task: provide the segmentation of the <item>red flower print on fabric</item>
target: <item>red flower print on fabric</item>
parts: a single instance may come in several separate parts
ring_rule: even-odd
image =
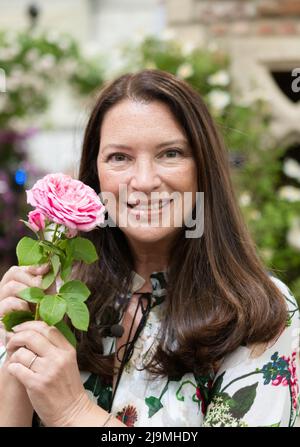
[[[132,428],[137,420],[137,411],[135,407],[131,405],[127,405],[129,406],[123,407],[122,411],[119,411],[116,416],[116,418],[117,418],[128,426]]]

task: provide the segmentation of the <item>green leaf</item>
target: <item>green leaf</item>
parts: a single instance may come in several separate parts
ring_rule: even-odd
[[[149,409],[148,414],[149,419],[151,417],[160,410],[163,406],[160,400],[157,398],[153,396],[150,397],[146,398],[145,397],[145,402]]]
[[[101,407],[105,409],[108,409],[110,404],[111,393],[111,389],[109,385],[101,378],[97,375],[93,373],[92,373],[87,380],[83,385],[86,390],[90,390],[97,399],[97,404]]]
[[[71,242],[73,240],[69,239],[61,239],[57,244],[58,247],[62,250],[68,255],[68,254],[72,255],[73,251],[72,245]]]
[[[258,385],[258,381],[257,383],[242,388],[235,393],[230,401],[228,401],[230,406],[230,410],[232,415],[237,418],[242,418],[250,409],[253,403],[256,396],[256,389]]]
[[[78,280],[73,280],[66,283],[61,287],[59,291],[59,295],[63,297],[64,299],[69,300],[70,298],[78,300],[82,302],[84,302],[89,296],[91,292],[85,284]]]
[[[70,274],[71,274],[72,268],[72,264],[73,260],[71,257],[67,256],[68,257],[63,257],[61,261],[61,277],[63,281],[67,281]]]
[[[57,329],[61,332],[70,343],[71,344],[76,348],[77,341],[75,336],[68,325],[63,321],[61,321],[56,324],[55,325]]]
[[[215,380],[212,388],[209,393],[209,401],[212,401],[213,398],[220,393],[221,387],[223,382],[223,378],[225,373],[224,371],[220,376],[218,376],[216,380]]]
[[[75,298],[70,297],[67,301],[67,314],[71,320],[74,327],[80,330],[87,331],[89,323],[89,312],[87,307],[85,303]]]
[[[57,295],[46,295],[43,299],[40,304],[39,311],[41,318],[49,325],[54,325],[61,321],[66,311],[67,305],[66,301],[61,297]]]
[[[98,260],[98,256],[94,244],[89,240],[85,238],[79,237],[75,237],[77,238],[70,239],[70,247],[71,245],[73,259],[85,262],[85,263],[90,264]]]
[[[55,277],[54,273],[52,269],[50,269],[48,273],[43,277],[42,282],[42,287],[44,290],[48,289],[53,282],[54,282]]]
[[[39,264],[43,256],[43,251],[39,244],[39,241],[28,237],[23,237],[17,245],[16,250],[18,261],[19,266],[23,266],[34,265]]]
[[[41,247],[43,247],[47,253],[55,254],[59,256],[63,256],[64,252],[61,249],[61,248],[49,241],[40,241],[39,243]]]
[[[52,265],[53,270],[55,275],[56,276],[59,270],[60,266],[60,259],[58,255],[53,255],[50,260]]]
[[[60,265],[60,260],[58,255],[53,255],[50,259],[51,264],[51,268],[47,274],[43,277],[42,282],[42,288],[45,289],[49,288],[54,281],[57,275]]]
[[[17,325],[27,321],[31,321],[34,320],[34,315],[32,312],[26,311],[14,311],[5,315],[2,319],[4,326],[7,331],[12,331],[12,328]]]
[[[26,288],[20,291],[17,295],[24,300],[25,300],[32,303],[36,303],[40,302],[43,298],[44,297],[44,293],[42,289],[37,287],[29,287],[31,288]]]

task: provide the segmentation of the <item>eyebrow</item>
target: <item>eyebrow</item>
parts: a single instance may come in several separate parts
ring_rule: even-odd
[[[174,144],[183,144],[188,145],[188,141],[184,139],[177,139],[173,140],[158,144],[158,145],[155,147],[159,149],[160,148]],[[128,149],[132,149],[131,147],[123,144],[112,144],[114,143],[103,146],[105,147],[101,150],[103,151],[106,149],[111,148]]]

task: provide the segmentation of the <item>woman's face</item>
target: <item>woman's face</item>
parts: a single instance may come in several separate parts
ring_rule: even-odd
[[[184,224],[184,221],[194,207],[197,188],[197,170],[192,151],[184,132],[173,116],[167,105],[159,101],[154,101],[147,104],[130,100],[124,100],[111,108],[104,117],[101,128],[99,153],[97,161],[100,189],[103,194],[103,198],[108,198],[106,208],[111,218],[122,230],[129,240],[133,240],[137,242],[155,242],[174,236]]]

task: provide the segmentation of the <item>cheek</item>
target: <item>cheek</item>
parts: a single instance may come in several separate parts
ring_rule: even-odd
[[[164,177],[169,186],[171,190],[181,192],[191,192],[195,193],[198,187],[197,182],[197,169],[194,161],[189,161],[180,166],[176,171],[170,172]]]
[[[120,176],[119,175],[115,175],[109,170],[102,165],[98,165],[98,176],[99,180],[100,188],[102,192],[109,192],[114,194],[117,201],[118,197],[119,185],[121,182]]]

